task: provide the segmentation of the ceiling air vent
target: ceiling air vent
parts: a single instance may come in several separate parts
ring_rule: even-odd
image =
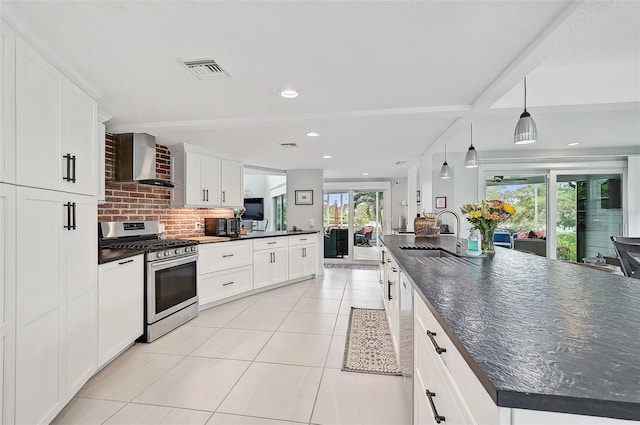
[[[189,70],[193,74],[200,79],[204,79],[224,77],[229,77],[229,74],[218,64],[212,59],[194,59],[190,60],[180,60],[179,62]]]
[[[295,143],[281,143],[280,145],[284,148],[288,149],[293,148],[297,148],[297,144]]]

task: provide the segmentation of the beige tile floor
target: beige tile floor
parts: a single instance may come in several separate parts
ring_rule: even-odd
[[[150,344],[136,344],[92,378],[54,421],[55,424],[107,424],[220,425],[365,424],[404,425],[409,423],[410,414],[404,403],[401,377],[341,372],[350,307],[383,308],[382,294],[376,271],[366,270],[326,269],[324,276],[244,298],[201,312],[199,317]]]

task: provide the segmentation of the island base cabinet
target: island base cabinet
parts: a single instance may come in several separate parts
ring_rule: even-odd
[[[199,283],[199,304],[202,306],[212,302],[216,301],[246,292],[252,290],[252,267],[250,265],[233,269],[201,275]]]
[[[134,257],[99,265],[99,311],[98,320],[99,326],[98,337],[98,367],[102,367],[143,334],[144,311],[144,263],[143,254]]]
[[[430,404],[425,393],[427,389],[436,393],[437,400],[432,397],[440,415],[447,417],[446,423],[450,424],[453,419],[459,417],[468,422],[462,423],[496,424],[500,423],[500,410],[464,359],[444,330],[422,299],[419,293],[414,292],[413,296],[414,332],[414,365],[416,378],[420,376],[424,385],[420,392],[415,385],[414,403],[422,400],[430,410]],[[446,409],[450,411],[449,415],[452,419],[440,411]],[[432,388],[439,388],[438,393]],[[417,407],[414,412],[418,411]]]

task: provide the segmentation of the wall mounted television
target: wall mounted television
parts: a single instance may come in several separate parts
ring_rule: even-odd
[[[245,212],[242,217],[245,220],[264,220],[264,198],[244,198],[244,204]]]

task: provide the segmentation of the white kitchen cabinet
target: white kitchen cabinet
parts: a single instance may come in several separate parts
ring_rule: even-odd
[[[0,184],[0,366],[0,416],[0,423],[11,423],[13,418],[15,363],[15,301],[16,255],[15,251],[16,235],[16,201],[15,196],[16,190],[15,186],[7,184]]]
[[[426,389],[437,395],[433,399],[438,414],[447,417],[446,423],[482,424],[487,423],[501,423],[500,409],[493,401],[444,330],[416,291],[414,295],[414,365],[415,369],[414,394],[414,406],[415,424],[427,423],[418,420],[426,409],[432,419],[435,414],[426,395]]]
[[[388,321],[396,355],[399,353],[400,327],[399,319],[400,317],[400,307],[399,303],[400,299],[400,293],[399,289],[400,283],[400,273],[399,268],[393,258],[389,258],[387,265],[388,270],[387,275],[387,292],[386,309]]]
[[[177,185],[172,191],[171,204],[175,206],[202,207],[238,207],[243,205],[243,167],[241,161],[232,160],[224,157],[220,154],[185,144],[170,146],[172,169],[172,181]]]
[[[250,239],[245,241],[234,241],[203,244],[199,244],[199,271],[200,275],[235,268],[252,264],[252,247]]]
[[[244,205],[243,200],[243,191],[244,185],[243,181],[244,173],[243,165],[241,162],[226,160],[221,160],[221,205],[225,207],[241,207]]]
[[[29,188],[18,187],[16,191],[17,207],[16,232],[16,271],[16,352],[15,423],[49,423],[95,371],[97,359],[97,206],[95,197]]]
[[[90,195],[98,195],[98,162],[96,134],[97,116],[97,103],[59,71],[22,39],[16,38],[16,183],[20,185],[43,188]]]
[[[201,275],[199,281],[199,302],[201,306],[252,290],[252,265],[245,266]]]
[[[253,290],[252,264],[253,260],[252,249],[252,241],[234,241],[205,244],[199,245],[199,303],[201,307],[213,302]]]
[[[137,256],[123,259],[100,265],[98,283],[98,368],[102,367],[143,334],[144,310],[144,255]]]
[[[15,120],[15,33],[11,27],[2,19],[0,27],[0,141],[0,182],[9,183],[15,183],[15,149],[16,145]]]
[[[289,264],[289,279],[295,279],[306,276],[315,275],[317,272],[316,268],[317,260],[317,238],[316,234],[306,234],[308,235],[289,236],[289,256],[288,260]]]
[[[254,256],[253,260],[254,288],[264,287],[289,280],[288,271],[288,242],[287,237],[274,237],[254,240]]]

